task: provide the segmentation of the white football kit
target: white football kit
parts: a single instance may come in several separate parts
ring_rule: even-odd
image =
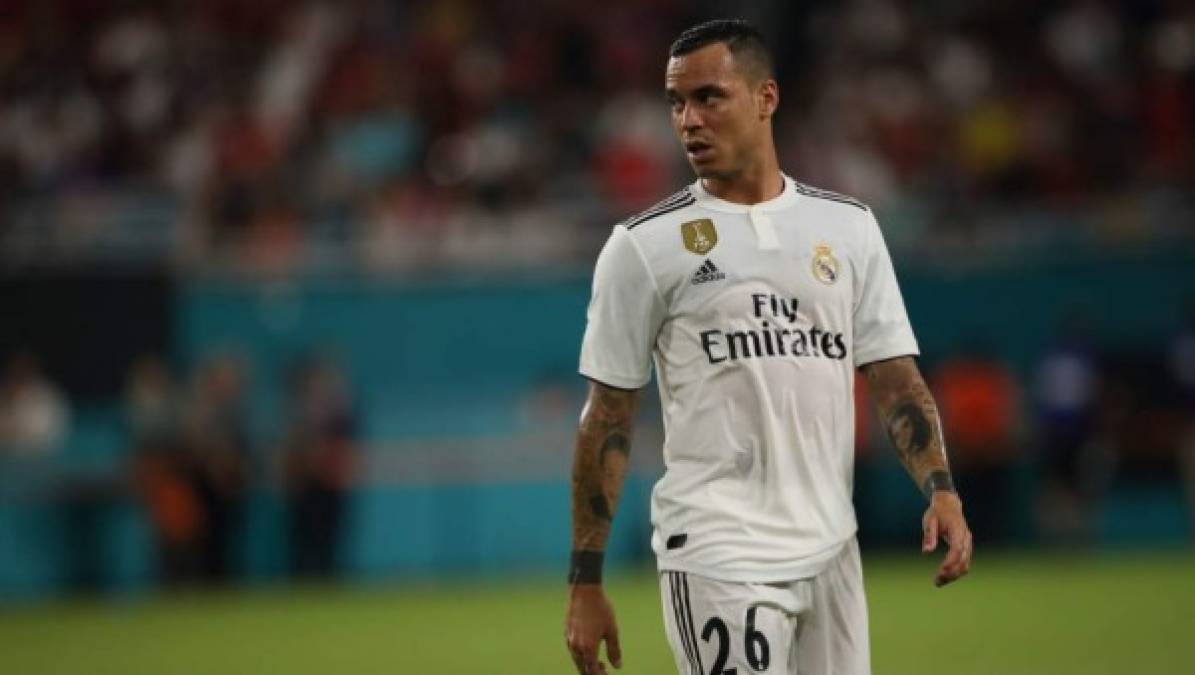
[[[887,250],[871,210],[853,199],[800,184],[785,175],[782,194],[766,202],[746,206],[715,198],[697,181],[651,209],[615,227],[597,261],[579,370],[587,378],[618,388],[639,389],[649,381],[654,358],[665,426],[664,474],[652,491],[653,546],[665,588],[672,577],[736,583],[746,591],[742,608],[754,607],[750,588],[814,579],[825,570],[841,568],[852,549],[856,525],[851,498],[854,454],[854,369],[866,363],[918,353]],[[698,643],[706,618],[697,616],[696,636],[668,633],[677,655],[713,650],[717,635]],[[730,653],[743,667],[758,671],[740,648]],[[745,615],[723,619],[744,626]],[[866,610],[861,643],[866,650]],[[863,598],[861,588],[843,591]],[[718,655],[710,651],[705,666]]]

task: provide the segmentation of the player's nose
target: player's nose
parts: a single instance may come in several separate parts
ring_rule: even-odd
[[[699,129],[704,126],[700,115],[695,106],[685,104],[678,115],[678,123],[681,129],[685,131],[689,131]]]

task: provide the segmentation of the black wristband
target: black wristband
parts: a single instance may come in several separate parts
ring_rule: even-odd
[[[601,582],[604,553],[599,551],[589,551],[581,550],[572,552],[568,580],[569,584],[596,584]]]
[[[926,479],[921,486],[923,493],[927,499],[932,499],[933,493],[939,491],[955,493],[956,491],[951,474],[947,471],[941,470],[937,470],[932,472]]]

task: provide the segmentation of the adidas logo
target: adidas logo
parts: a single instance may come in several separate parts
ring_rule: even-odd
[[[700,284],[724,279],[726,275],[720,271],[711,260],[706,259],[702,265],[694,274],[692,278],[692,284]]]

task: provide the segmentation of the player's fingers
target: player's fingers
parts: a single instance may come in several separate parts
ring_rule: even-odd
[[[570,656],[579,675],[587,675],[587,669],[585,660],[582,654],[578,651],[570,647]]]
[[[583,667],[582,670],[583,675],[606,675],[605,669],[599,658],[600,638],[592,642],[585,641],[582,645],[579,651]]]
[[[581,654],[570,646],[569,650],[570,656],[579,675],[586,675],[586,669],[585,662]]]
[[[606,641],[606,648],[607,656],[612,666],[617,669],[621,669],[622,661],[621,649],[619,640],[618,631],[616,626],[612,626]]]
[[[957,527],[952,525],[949,531],[943,535],[949,545],[949,549],[944,560],[944,566],[952,570],[958,567],[964,556],[966,543],[964,534],[957,529]]]
[[[597,672],[595,668],[597,662],[596,653],[597,651],[596,644],[592,645],[588,644],[585,640],[575,637],[569,643],[571,655],[580,675],[591,675]]]
[[[973,550],[973,537],[965,522],[960,524],[960,532],[958,536],[963,542],[961,549],[960,558],[957,564],[957,573],[959,577],[966,575],[969,571]]]
[[[948,566],[943,564],[939,569],[935,579],[936,586],[943,586],[952,582],[961,576],[961,575],[957,568]]]
[[[924,554],[932,551],[937,547],[938,537],[938,521],[937,516],[931,514],[924,519],[923,526],[923,535],[922,550]]]
[[[943,562],[938,571],[935,580],[935,585],[941,587],[955,580],[960,576],[956,567],[950,566]]]
[[[596,672],[596,661],[583,654],[577,654],[574,658],[575,664],[580,675],[594,675]]]
[[[939,586],[957,579],[966,573],[966,562],[968,557],[969,541],[969,535],[964,526],[958,523],[951,523],[948,530],[943,536],[948,542],[950,547],[940,567],[936,582]]]
[[[964,536],[965,545],[963,555],[960,564],[960,576],[967,574],[969,571],[973,554],[973,537],[971,532],[967,530]]]

